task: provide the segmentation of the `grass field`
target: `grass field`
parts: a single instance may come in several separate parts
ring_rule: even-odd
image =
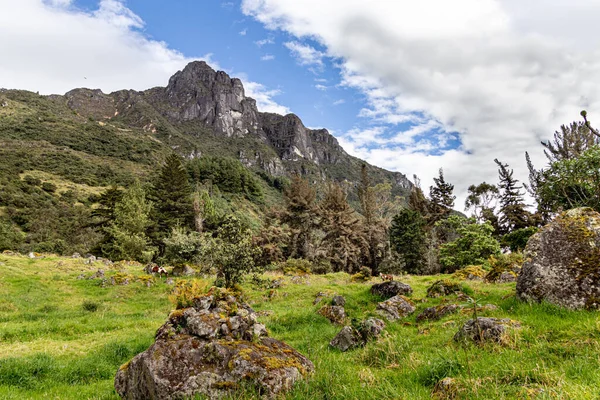
[[[346,310],[350,317],[360,319],[373,314],[378,300],[369,293],[371,283],[351,283],[347,274],[332,274],[323,276],[310,276],[307,283],[295,284],[286,276],[283,287],[272,292],[244,285],[251,304],[257,311],[273,311],[271,315],[260,318],[272,336],[288,343],[310,358],[315,364],[316,372],[308,381],[299,383],[286,399],[430,399],[436,382],[445,377],[454,377],[459,399],[600,399],[600,321],[596,313],[566,311],[546,304],[530,305],[517,301],[514,296],[514,284],[494,285],[476,282],[464,282],[465,291],[483,303],[499,306],[497,310],[483,311],[483,315],[513,319],[523,324],[506,346],[494,345],[477,346],[454,343],[452,339],[459,326],[471,316],[467,313],[454,314],[436,322],[416,324],[415,317],[422,310],[445,300],[425,298],[426,287],[441,277],[406,276],[400,280],[413,286],[417,312],[404,320],[388,324],[383,337],[361,349],[343,353],[329,348],[328,343],[340,329],[316,313],[319,306],[311,304],[319,290],[346,296]],[[100,287],[99,280],[77,279],[80,274],[92,275],[103,264],[85,265],[83,260],[54,257],[38,259],[0,255],[0,399],[117,399],[113,386],[113,378],[119,366],[150,345],[156,330],[165,320],[172,306],[167,298],[172,288],[159,279],[151,288],[138,281],[125,286]],[[126,266],[120,273],[142,275],[140,267]],[[106,269],[107,277],[117,274],[118,270]],[[240,394],[233,398],[252,398],[252,394]],[[456,296],[448,296],[448,302],[457,302]]]

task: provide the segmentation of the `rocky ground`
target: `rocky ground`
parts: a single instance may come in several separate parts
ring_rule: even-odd
[[[284,396],[288,399],[428,399],[434,394],[437,398],[504,399],[539,398],[594,399],[600,384],[600,330],[596,312],[569,310],[545,303],[531,305],[515,299],[515,283],[492,284],[474,280],[458,281],[459,291],[450,290],[439,297],[427,297],[428,290],[435,282],[455,279],[448,276],[420,277],[408,276],[395,278],[411,287],[388,299],[372,293],[371,288],[378,279],[363,283],[351,282],[349,274],[334,274],[301,278],[268,274],[264,278],[282,280],[276,289],[244,285],[247,302],[256,313],[248,329],[257,328],[258,341],[279,340],[314,364],[314,373],[298,379],[292,390]],[[145,275],[142,266],[134,263],[107,265],[101,261],[67,258],[0,255],[0,398],[118,399],[114,386],[117,370],[155,344],[156,331],[167,322],[174,307],[168,297],[178,281],[192,278],[162,278]],[[332,322],[318,311],[325,307],[343,307],[345,318]],[[234,399],[255,398],[257,388],[242,382]],[[343,351],[332,346],[333,339],[343,330],[353,344]],[[227,331],[219,331],[217,341],[208,343],[220,345],[227,342]],[[259,342],[250,340],[244,345],[251,349]],[[472,320],[474,307],[478,317],[478,325]],[[477,304],[468,303],[468,296],[477,299]],[[236,311],[224,319],[238,316]],[[269,335],[263,337],[262,325]],[[242,356],[249,351],[240,348]]]

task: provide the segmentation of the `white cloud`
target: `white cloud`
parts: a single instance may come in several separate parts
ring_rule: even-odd
[[[262,47],[269,44],[274,44],[274,40],[272,38],[269,38],[260,40],[254,42],[258,47]]]
[[[303,66],[312,66],[320,69],[324,66],[323,59],[326,55],[310,46],[295,41],[293,42],[287,42],[283,45],[288,48],[298,63]]]
[[[247,34],[247,29],[243,29],[243,30],[239,32],[239,35],[244,36],[248,35]]]
[[[550,136],[560,125],[578,118],[581,108],[600,115],[600,39],[590,34],[590,29],[600,17],[600,2],[596,0],[533,0],[526,2],[514,0],[423,0],[418,2],[374,0],[369,2],[358,0],[306,0],[302,2],[287,0],[242,0],[242,10],[271,29],[283,29],[300,40],[311,39],[326,48],[327,56],[341,59],[341,84],[358,89],[366,95],[367,105],[359,114],[371,123],[396,125],[406,123],[433,129],[425,140],[426,132],[396,134],[389,132],[384,136],[398,141],[380,143],[381,136],[364,133],[365,139],[358,140],[356,135],[350,135],[342,141],[349,151],[383,167],[421,175],[425,187],[430,184],[439,167],[443,167],[447,178],[454,183],[462,200],[468,184],[498,181],[494,157],[509,163],[521,180],[527,179],[524,152],[529,149],[535,163],[541,166],[543,159],[539,141]],[[462,145],[459,149],[445,150],[451,131],[459,132]]]
[[[345,103],[346,103],[345,99],[340,99],[333,102],[334,107],[335,106],[341,105]]]
[[[290,109],[284,106],[277,104],[272,98],[283,93],[279,90],[272,90],[268,89],[262,84],[250,81],[245,81],[244,85],[246,96],[254,98],[257,102],[258,111],[275,113],[285,115],[291,113]]]
[[[329,87],[321,84],[316,84],[315,87],[318,90],[322,91],[326,91],[330,88]]]
[[[270,61],[275,59],[275,56],[270,54],[266,54],[260,58],[262,59],[260,60],[265,61]]]

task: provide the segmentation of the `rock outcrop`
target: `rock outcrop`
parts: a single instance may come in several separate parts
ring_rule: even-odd
[[[530,238],[524,253],[525,262],[517,281],[517,297],[522,300],[539,302],[543,300],[571,309],[600,309],[600,214],[588,208],[579,208],[562,213],[556,219]]]
[[[395,296],[399,295],[403,295],[407,296],[412,294],[413,290],[409,285],[396,281],[386,281],[386,282],[375,284],[371,287],[371,293],[384,299],[388,299]]]
[[[383,302],[382,302],[377,305],[376,310],[382,316],[391,321],[397,320],[405,317],[415,312],[416,309],[413,303],[407,298],[403,296],[395,296]]]
[[[214,399],[218,399],[241,387],[252,386],[265,395],[271,397],[290,389],[295,382],[313,371],[315,367],[308,359],[286,344],[269,337],[264,325],[258,323],[254,312],[226,291],[214,290],[205,296],[195,299],[193,307],[177,310],[172,313],[167,321],[158,331],[153,345],[120,368],[115,379],[115,389],[122,398],[134,400],[149,399],[175,399],[193,397],[199,395]]]

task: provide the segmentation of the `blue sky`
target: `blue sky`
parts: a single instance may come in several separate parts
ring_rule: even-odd
[[[546,163],[539,141],[550,138],[561,125],[578,119],[580,109],[587,109],[592,119],[600,113],[600,35],[590,35],[590,29],[600,18],[599,0],[410,0],[176,0],[0,0],[0,37],[9,39],[0,41],[0,87],[26,89],[46,94],[63,93],[73,88],[87,86],[109,92],[125,88],[138,90],[166,85],[168,78],[192,60],[202,59],[244,81],[247,93],[255,97],[262,111],[293,111],[310,127],[330,129],[347,152],[384,168],[419,176],[426,190],[441,167],[449,181],[456,185],[457,208],[461,210],[467,187],[484,181],[497,183],[496,157],[511,166],[520,180],[527,181],[524,153],[528,150],[536,167]]]

